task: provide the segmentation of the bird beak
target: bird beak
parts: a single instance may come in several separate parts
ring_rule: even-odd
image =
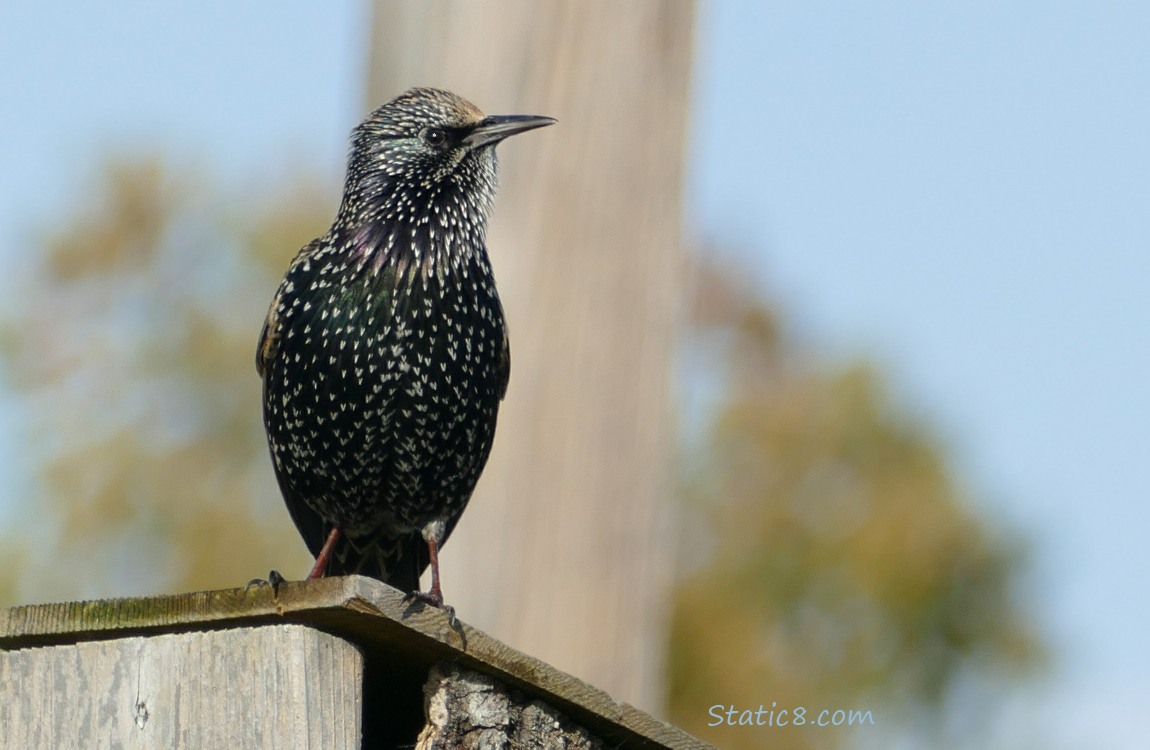
[[[473,149],[488,145],[497,143],[507,137],[533,129],[554,124],[558,121],[552,117],[525,115],[507,115],[505,116],[488,116],[479,122],[462,141],[462,145],[469,149]]]

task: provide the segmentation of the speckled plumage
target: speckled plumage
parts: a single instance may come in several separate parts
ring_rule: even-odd
[[[474,105],[446,91],[414,88],[378,109],[355,130],[342,204],[329,233],[305,246],[292,262],[271,304],[257,350],[257,367],[263,380],[264,419],[275,472],[291,516],[318,562],[313,575],[327,574],[364,573],[413,593],[429,560],[433,566],[432,600],[440,600],[436,554],[463,511],[486,462],[494,436],[499,405],[508,385],[510,358],[507,330],[485,244],[486,226],[496,187],[495,145],[506,136],[555,122],[549,118],[485,117]]]

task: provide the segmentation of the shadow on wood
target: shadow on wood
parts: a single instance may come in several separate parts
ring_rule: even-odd
[[[466,625],[453,629],[442,611],[416,603],[404,604],[401,593],[371,578],[347,577],[283,584],[276,593],[268,586],[144,598],[23,606],[0,611],[0,748],[109,747],[357,748],[486,746],[667,748],[683,750],[710,746]]]

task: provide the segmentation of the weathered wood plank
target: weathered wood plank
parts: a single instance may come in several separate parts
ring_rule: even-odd
[[[234,748],[243,750],[292,749],[354,750],[360,747],[363,657],[353,643],[300,624],[122,638],[0,652],[0,749],[29,750],[67,748]]]
[[[532,698],[544,701],[608,743],[633,748],[702,750],[711,746],[629,705],[616,702],[608,694],[465,625],[453,630],[443,612],[418,603],[404,604],[401,592],[372,579],[353,576],[283,584],[276,595],[268,586],[146,598],[23,606],[0,612],[0,649],[165,632],[174,632],[288,622],[308,624],[358,644],[368,662],[367,670],[392,675],[405,675],[421,684],[430,666],[448,661],[489,675]]]

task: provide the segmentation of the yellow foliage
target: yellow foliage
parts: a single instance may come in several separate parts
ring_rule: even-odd
[[[8,370],[31,415],[29,453],[36,462],[39,493],[21,510],[22,532],[4,543],[20,554],[0,572],[0,598],[7,601],[129,595],[146,592],[240,585],[276,566],[291,578],[306,570],[310,560],[282,505],[271,470],[261,426],[259,383],[254,367],[254,349],[269,297],[281,269],[297,248],[325,229],[334,199],[322,197],[314,179],[269,196],[266,206],[220,194],[205,180],[151,157],[110,162],[102,183],[84,192],[75,216],[63,216],[44,244],[34,278],[19,303],[20,315],[1,323]]]

